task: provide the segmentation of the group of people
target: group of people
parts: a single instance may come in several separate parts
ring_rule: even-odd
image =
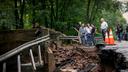
[[[115,31],[116,33],[116,35],[117,41],[121,42],[123,40],[128,40],[128,24],[127,27],[126,25],[124,29],[123,25],[118,22],[117,22]],[[104,41],[105,39],[105,34],[106,32],[109,33],[109,30],[107,22],[102,18],[101,19],[101,29]]]
[[[89,46],[94,45],[95,42],[94,41],[95,28],[96,27],[92,24],[87,23],[89,24],[84,25],[86,24],[81,24],[81,28],[80,26],[79,31],[81,42],[84,46],[85,45]]]
[[[96,27],[92,24],[87,23],[89,24],[84,25],[86,24],[81,24],[81,28],[80,26],[79,30],[81,42],[84,46],[85,45],[90,46],[95,45],[94,35],[96,30]],[[101,27],[101,31],[103,38],[104,41],[105,39],[105,33],[106,33],[108,29],[108,25],[106,21],[102,18],[101,18],[100,22],[101,20],[101,25],[100,29]]]
[[[92,46],[90,45],[95,45],[94,35],[96,30],[96,27],[92,24],[91,24],[87,23],[89,24],[84,25],[86,24],[81,24],[81,26],[79,28],[80,41],[83,45]],[[116,36],[118,41],[120,42],[122,40],[128,40],[128,25],[124,27],[127,27],[125,28],[124,29],[122,24],[117,24],[116,27],[115,32],[116,30]],[[109,36],[109,30],[108,23],[103,19],[105,18],[101,18],[100,21],[101,22],[100,25],[100,29],[104,42],[105,40],[105,36],[107,32]]]
[[[128,26],[127,24],[126,28],[122,27],[124,26],[118,23],[116,26],[116,31],[117,39],[120,43],[122,40],[128,40]]]
[[[123,40],[128,40],[128,24],[127,27],[126,25],[124,29],[123,25],[118,22],[117,22],[115,31],[116,33],[116,35],[117,41],[121,42]],[[101,30],[103,37],[104,41],[105,39],[105,34],[106,32],[109,33],[109,30],[107,22],[102,18],[101,19]]]

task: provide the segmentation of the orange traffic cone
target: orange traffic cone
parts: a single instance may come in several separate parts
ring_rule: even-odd
[[[109,39],[107,31],[105,34],[105,43],[108,44],[109,44]]]
[[[114,45],[114,39],[111,28],[110,30],[109,33],[109,43],[110,45]]]

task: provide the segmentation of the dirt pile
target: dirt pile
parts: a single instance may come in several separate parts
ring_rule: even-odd
[[[55,48],[57,49],[52,49],[53,51],[54,57],[55,55],[56,65],[56,71],[62,69],[73,69],[78,71],[76,72],[80,72],[84,71],[82,72],[90,71],[95,68],[96,71],[91,71],[94,72],[100,72],[99,59],[95,48],[86,48],[83,46],[64,46],[66,47]]]

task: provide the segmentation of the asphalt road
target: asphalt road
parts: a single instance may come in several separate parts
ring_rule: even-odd
[[[115,45],[109,45],[103,48],[103,49],[107,50],[111,49],[117,51],[115,52],[122,53],[125,57],[127,62],[128,60],[128,41],[120,41],[122,42],[115,41]]]

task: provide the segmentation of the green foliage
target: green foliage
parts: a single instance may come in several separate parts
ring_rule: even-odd
[[[0,29],[14,29],[22,25],[22,18],[23,18],[23,28],[28,29],[32,28],[33,24],[37,22],[41,25],[44,26],[51,28],[55,28],[54,29],[62,32],[68,35],[77,35],[77,33],[73,28],[74,25],[81,21],[81,22],[86,24],[87,22],[94,24],[98,30],[99,32],[100,30],[100,18],[105,18],[109,25],[109,27],[113,28],[114,30],[115,25],[117,22],[118,20],[121,24],[125,24],[125,21],[119,9],[119,8],[121,4],[115,0],[77,0],[2,0],[0,3]],[[16,2],[17,8],[15,5]],[[23,13],[23,17],[22,17],[22,13]],[[17,11],[18,13],[14,12]],[[23,6],[24,4],[24,8]],[[17,20],[16,18],[17,16]],[[3,14],[4,13],[6,14]]]
[[[0,29],[11,29],[14,27],[11,25],[15,25],[15,23],[13,22],[15,22],[13,14],[13,6],[10,4],[13,2],[9,1],[9,2],[6,0],[2,1],[0,1]]]

